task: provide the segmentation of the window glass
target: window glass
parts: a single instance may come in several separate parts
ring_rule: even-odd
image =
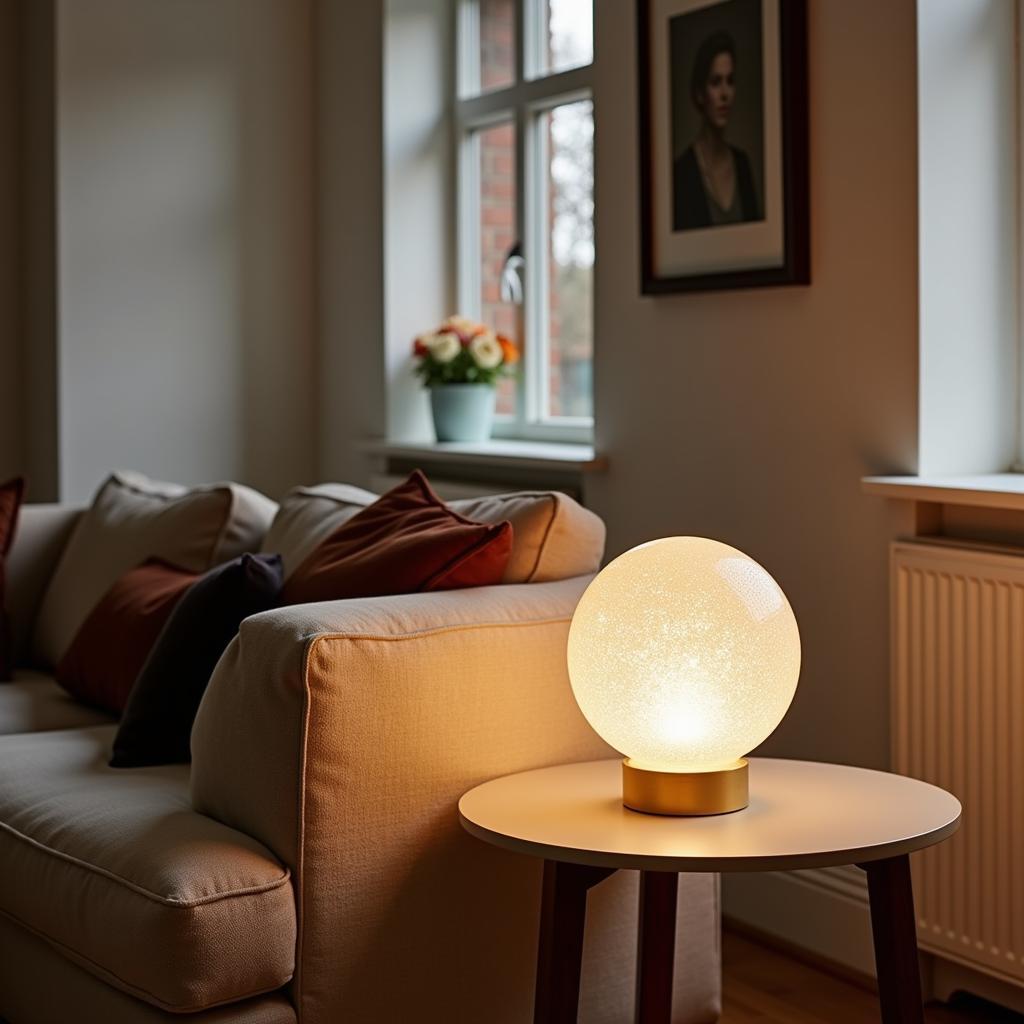
[[[516,243],[516,145],[515,130],[512,123],[502,123],[476,132],[479,191],[479,279],[480,285],[479,306],[481,322],[519,344],[521,340],[520,315],[521,306],[515,301],[519,280],[512,257]],[[516,382],[514,377],[504,377],[498,385],[497,413],[510,415],[515,413]]]
[[[522,356],[514,374],[499,383],[497,436],[560,440],[586,440],[592,428],[594,123],[588,73],[593,57],[593,0],[459,0],[461,30],[459,95],[454,106],[463,146],[460,151],[459,253],[460,309],[514,342]],[[523,55],[528,66],[526,82],[520,73]],[[566,81],[559,72],[580,69]],[[519,40],[525,40],[525,54],[518,53]]]
[[[550,74],[589,64],[593,59],[593,0],[540,0],[542,9],[543,39],[539,74]]]
[[[591,417],[592,411],[593,297],[594,241],[593,226],[593,103],[588,100],[557,106],[543,116],[547,145],[547,206],[549,218],[548,249],[548,417]]]
[[[513,85],[516,78],[515,22],[516,8],[514,0],[479,0],[478,28],[479,68],[479,91],[484,92]]]

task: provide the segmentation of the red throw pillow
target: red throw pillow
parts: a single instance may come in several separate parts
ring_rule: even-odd
[[[0,682],[11,679],[13,671],[13,640],[5,604],[5,562],[12,545],[20,507],[23,498],[24,482],[23,478],[16,478],[0,485]]]
[[[434,493],[423,474],[416,469],[407,480],[352,517],[324,540],[295,570],[285,582],[282,602],[289,604],[471,587],[501,583],[511,551],[512,527],[508,521],[492,525],[477,523],[454,512]]]
[[[75,698],[118,715],[124,710],[129,694],[158,636],[178,601],[196,579],[198,575],[153,559],[122,575],[95,606],[78,631],[68,650],[57,666],[56,681]]]

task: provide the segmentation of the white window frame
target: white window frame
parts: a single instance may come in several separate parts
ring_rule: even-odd
[[[546,28],[541,14],[546,5],[544,0],[515,0],[516,79],[507,87],[465,96],[464,83],[479,81],[478,0],[457,0],[455,93],[453,122],[458,173],[456,212],[457,270],[459,309],[468,316],[481,316],[479,181],[478,131],[493,125],[514,122],[516,137],[516,230],[525,257],[524,294],[520,328],[525,342],[514,415],[495,417],[493,436],[544,441],[592,443],[593,417],[548,416],[550,386],[548,312],[549,288],[549,221],[547,201],[547,143],[542,115],[556,106],[583,100],[593,101],[593,64],[549,74],[541,70],[541,56],[547,47]]]

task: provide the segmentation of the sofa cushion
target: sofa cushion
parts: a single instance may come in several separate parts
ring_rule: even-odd
[[[257,550],[278,506],[254,490],[235,484],[219,484],[189,489],[182,486],[154,481],[139,474],[121,472],[113,474],[100,488],[92,504],[78,522],[44,596],[35,628],[34,654],[41,665],[54,666],[64,654],[80,626],[101,597],[123,573],[150,558],[159,558],[197,574],[244,552]]]
[[[553,582],[598,572],[603,557],[606,531],[602,519],[565,494],[555,491],[527,491],[457,500],[448,503],[453,510],[478,522],[495,523],[508,520],[513,526],[513,549],[503,583]]]
[[[349,484],[323,484],[317,486],[296,488],[288,492],[282,499],[278,510],[260,548],[261,552],[279,554],[282,558],[285,577],[298,567],[314,549],[340,526],[364,508],[377,500],[379,495]]]
[[[73,530],[83,512],[82,508],[69,505],[28,503],[21,507],[16,536],[6,564],[6,596],[14,643],[15,666],[31,668],[31,649],[33,629],[43,597]]]
[[[246,554],[210,571],[189,588],[161,632],[130,693],[114,743],[111,767],[132,767],[189,762],[191,727],[204,691],[219,658],[247,617],[275,606],[282,586],[281,558],[276,555]]]
[[[256,1024],[296,1024],[295,1012],[286,994],[280,991],[223,1007],[183,1017],[145,1003],[103,981],[65,957],[51,944],[0,914],[0,1016],[4,1021],[88,1024]]]
[[[123,713],[130,693],[157,639],[178,603],[197,578],[195,574],[153,559],[123,574],[92,609],[57,666],[56,675],[58,683],[77,699],[116,715]]]
[[[6,737],[0,744],[0,907],[0,912],[51,943],[67,957],[114,986],[167,1011],[192,1012],[277,989],[292,978],[296,937],[294,900],[288,871],[254,840],[190,809],[187,767],[177,766],[116,771],[105,765],[114,731],[113,725]]]
[[[282,603],[291,604],[464,588],[500,584],[511,551],[512,529],[508,522],[491,525],[476,523],[452,511],[431,489],[424,475],[416,469],[409,478],[347,521],[317,547],[289,577],[282,591]]]
[[[13,670],[14,652],[12,635],[5,598],[6,586],[6,560],[12,546],[24,489],[24,479],[16,478],[0,485],[0,682],[10,680]]]
[[[502,583],[550,582],[598,571],[604,554],[605,528],[601,519],[567,495],[556,491],[523,491],[447,502],[452,510],[479,523],[495,524],[508,520],[513,527],[512,549]],[[286,579],[326,537],[379,497],[375,493],[347,484],[330,483],[293,489],[285,497],[260,550],[282,554]]]
[[[0,736],[18,733],[30,733],[107,723],[111,720],[107,714],[80,704],[58,685],[52,676],[40,673],[16,670],[13,682],[0,686]]]

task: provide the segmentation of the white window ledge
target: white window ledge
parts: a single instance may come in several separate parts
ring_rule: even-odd
[[[952,476],[872,476],[861,478],[863,493],[881,497],[931,503],[1018,510],[1024,511],[1024,472]]]
[[[607,458],[597,454],[591,445],[502,439],[494,439],[479,443],[404,442],[381,439],[372,439],[356,442],[356,449],[366,454],[397,458],[415,459],[423,462],[531,469],[549,469],[583,473],[600,472],[607,468]]]

